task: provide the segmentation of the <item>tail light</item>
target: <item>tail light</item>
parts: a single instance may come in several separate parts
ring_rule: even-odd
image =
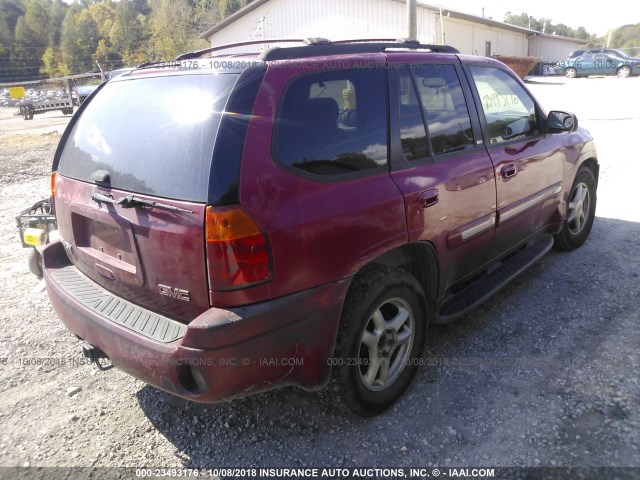
[[[55,195],[54,197],[55,191],[55,185],[56,173],[57,172],[53,171],[50,176],[50,181],[51,197],[50,201],[51,203],[52,213],[55,213]]]
[[[255,221],[241,207],[217,208],[209,206],[206,210],[206,244],[209,280],[210,288],[215,291],[231,290],[243,288],[270,280],[273,276],[270,249],[266,235]]]

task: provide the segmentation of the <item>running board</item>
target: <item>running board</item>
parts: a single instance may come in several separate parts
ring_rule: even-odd
[[[485,302],[540,259],[552,248],[554,241],[552,235],[546,234],[537,238],[525,248],[506,260],[498,267],[490,273],[482,277],[445,301],[441,306],[433,324],[445,324],[458,319]]]

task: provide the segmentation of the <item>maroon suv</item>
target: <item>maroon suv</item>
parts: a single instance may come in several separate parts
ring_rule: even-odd
[[[174,62],[145,65],[103,84],[71,121],[55,154],[53,183],[60,242],[49,244],[43,255],[49,297],[65,325],[84,342],[84,353],[102,365],[105,361],[171,394],[199,402],[219,402],[291,384],[312,390],[327,384],[332,372],[344,402],[361,415],[382,411],[403,393],[419,365],[428,323],[446,323],[467,314],[545,254],[553,245],[572,250],[586,241],[594,219],[598,165],[593,140],[571,113],[543,111],[514,72],[493,59],[461,55],[451,47],[402,42],[337,42],[315,39],[301,46],[268,49],[260,54],[217,55],[215,48],[181,56]]]

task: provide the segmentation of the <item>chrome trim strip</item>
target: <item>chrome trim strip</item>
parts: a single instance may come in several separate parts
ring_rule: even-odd
[[[462,240],[465,241],[470,238],[491,228],[495,225],[495,215],[491,215],[490,218],[485,221],[466,230],[461,233]]]
[[[560,184],[547,190],[525,202],[515,207],[509,209],[500,213],[499,220],[500,218],[500,223],[509,220],[519,214],[557,194],[562,191],[562,184]]]

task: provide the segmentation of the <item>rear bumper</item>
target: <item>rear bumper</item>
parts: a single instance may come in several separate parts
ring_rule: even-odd
[[[118,368],[156,387],[182,397],[202,403],[213,403],[293,384],[308,389],[318,388],[328,381],[330,373],[329,360],[333,352],[342,303],[348,286],[347,279],[277,299],[244,307],[224,309],[211,308],[190,322],[185,328],[181,326],[178,340],[161,341],[141,329],[137,331],[117,323],[80,300],[69,287],[59,280],[61,270],[79,274],[84,286],[110,294],[71,266],[62,243],[49,244],[43,251],[44,276],[52,305],[67,328],[82,339],[103,351]]]

